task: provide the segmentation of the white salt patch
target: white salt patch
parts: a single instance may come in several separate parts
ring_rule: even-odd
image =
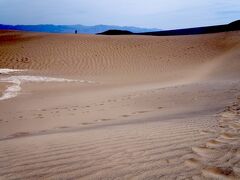
[[[5,90],[3,94],[0,98],[0,100],[10,99],[11,98],[16,97],[21,90],[20,83],[19,84],[17,83],[15,84],[14,84],[10,86]]]
[[[26,70],[16,69],[0,69],[0,74],[8,74],[14,72],[21,72]]]
[[[73,80],[61,78],[41,77],[43,76],[9,76],[11,77],[1,78],[0,81],[1,82],[11,83],[12,85],[7,88],[4,92],[2,97],[0,97],[0,100],[8,99],[11,98],[16,97],[21,90],[21,83],[26,82],[76,82],[79,80]]]
[[[41,76],[28,76],[25,75],[21,76],[12,76],[5,78],[0,79],[3,81],[11,82],[15,82],[14,83],[19,81],[22,82],[76,82],[79,80],[75,80],[60,78],[56,78]]]
[[[95,83],[92,81],[80,80],[76,80],[60,78],[56,78],[41,76],[36,76],[18,75],[20,76],[13,75],[15,76],[3,77],[5,78],[0,78],[0,82],[11,83],[12,85],[8,87],[0,98],[0,100],[3,100],[11,98],[16,97],[21,90],[21,83],[28,82],[71,82],[90,83]],[[4,74],[8,74],[12,72],[25,71],[23,70],[4,69],[0,69],[0,73]]]

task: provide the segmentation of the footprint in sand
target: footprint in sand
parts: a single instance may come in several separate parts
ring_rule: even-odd
[[[121,116],[125,118],[130,117],[130,115],[123,115]]]
[[[148,112],[150,111],[137,111],[135,112],[131,113],[133,114],[143,114]]]
[[[233,129],[234,130],[239,131],[240,129],[240,124],[236,122],[231,123],[229,124],[229,128]]]
[[[206,143],[206,147],[211,148],[225,148],[223,147],[228,145],[227,144],[219,141],[217,140],[216,140],[212,139],[214,140],[210,140]]]
[[[137,111],[138,114],[141,114],[149,112],[150,111]]]
[[[8,136],[8,138],[15,138],[22,137],[30,135],[30,133],[28,132],[19,132],[15,133],[11,135]]]
[[[61,126],[56,129],[67,129],[71,127],[66,126]]]
[[[240,116],[238,113],[240,110],[240,98],[238,98],[238,101],[231,106],[227,106],[225,110],[220,114],[219,119],[219,127],[218,131],[207,131],[209,130],[201,131],[205,134],[216,135],[216,139],[208,140],[205,146],[201,147],[193,147],[192,149],[193,153],[197,155],[199,159],[192,158],[185,161],[185,164],[189,167],[198,169],[201,171],[203,178],[214,179],[240,179],[240,166],[239,162],[240,158],[240,131],[239,133],[240,125]]]
[[[35,118],[43,119],[45,117],[41,114],[36,114],[37,117]]]
[[[85,126],[86,125],[90,125],[94,123],[89,123],[85,122],[87,123],[82,123],[80,124]]]
[[[206,167],[208,168],[204,168],[202,171],[203,176],[207,178],[216,179],[227,179],[225,180],[230,179],[228,180],[233,179],[237,179],[237,178],[232,169],[231,168],[227,168],[213,167]]]
[[[48,130],[41,130],[40,133],[44,133],[48,132]]]
[[[217,132],[216,131],[210,130],[202,130],[201,129],[200,134],[205,135],[213,135]]]
[[[193,158],[191,158],[187,160],[186,159],[185,163],[188,167],[195,168],[200,168],[204,166],[200,160]]]
[[[95,121],[98,122],[111,121],[113,119],[104,118],[103,119],[97,120]]]
[[[223,152],[218,150],[214,148],[202,147],[194,147],[193,146],[192,151],[201,157],[210,159],[214,159],[219,158],[223,155],[224,155],[225,152],[223,150]]]
[[[103,121],[108,121],[113,120],[108,118],[104,118],[100,120]]]
[[[236,140],[240,138],[240,134],[226,133],[224,133],[220,135],[220,138],[227,140]]]

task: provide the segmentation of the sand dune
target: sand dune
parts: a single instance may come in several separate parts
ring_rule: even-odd
[[[49,73],[86,76],[93,77],[104,77],[100,80],[107,80],[111,81],[116,78],[119,82],[121,80],[125,82],[129,80],[142,82],[144,80],[160,81],[176,80],[190,75],[201,66],[214,60],[217,64],[218,57],[239,46],[239,31],[236,32],[222,33],[210,35],[192,36],[160,37],[136,36],[125,36],[121,37],[81,35],[67,35],[45,34],[15,32],[1,33],[0,40],[4,45],[0,46],[1,61],[0,66],[2,68],[27,69],[38,70]],[[108,77],[111,73],[111,78]]]
[[[152,37],[146,36],[105,36],[83,35],[64,35],[18,32],[12,31],[0,31],[0,69],[5,69],[0,75],[0,79],[8,79],[12,77],[21,81],[21,90],[17,97],[0,101],[0,179],[240,179],[239,151],[240,126],[239,122],[240,58],[240,31],[223,33],[189,36]],[[45,82],[47,76],[56,80],[60,78],[74,80],[74,82]],[[0,95],[13,84],[9,82],[0,82]],[[25,69],[21,72],[7,72],[6,69]],[[87,81],[95,83],[83,83],[82,79]],[[34,82],[28,80],[34,77]]]

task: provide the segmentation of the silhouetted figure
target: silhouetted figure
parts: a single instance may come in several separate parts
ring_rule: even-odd
[[[75,30],[75,34],[79,33],[77,32],[79,31]]]

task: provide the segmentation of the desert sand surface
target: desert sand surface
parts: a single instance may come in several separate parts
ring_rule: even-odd
[[[151,36],[107,36],[85,35],[69,35],[34,33],[11,31],[0,31],[0,94],[2,98],[0,102],[0,179],[182,179],[240,179],[240,31],[201,35],[157,37]]]

